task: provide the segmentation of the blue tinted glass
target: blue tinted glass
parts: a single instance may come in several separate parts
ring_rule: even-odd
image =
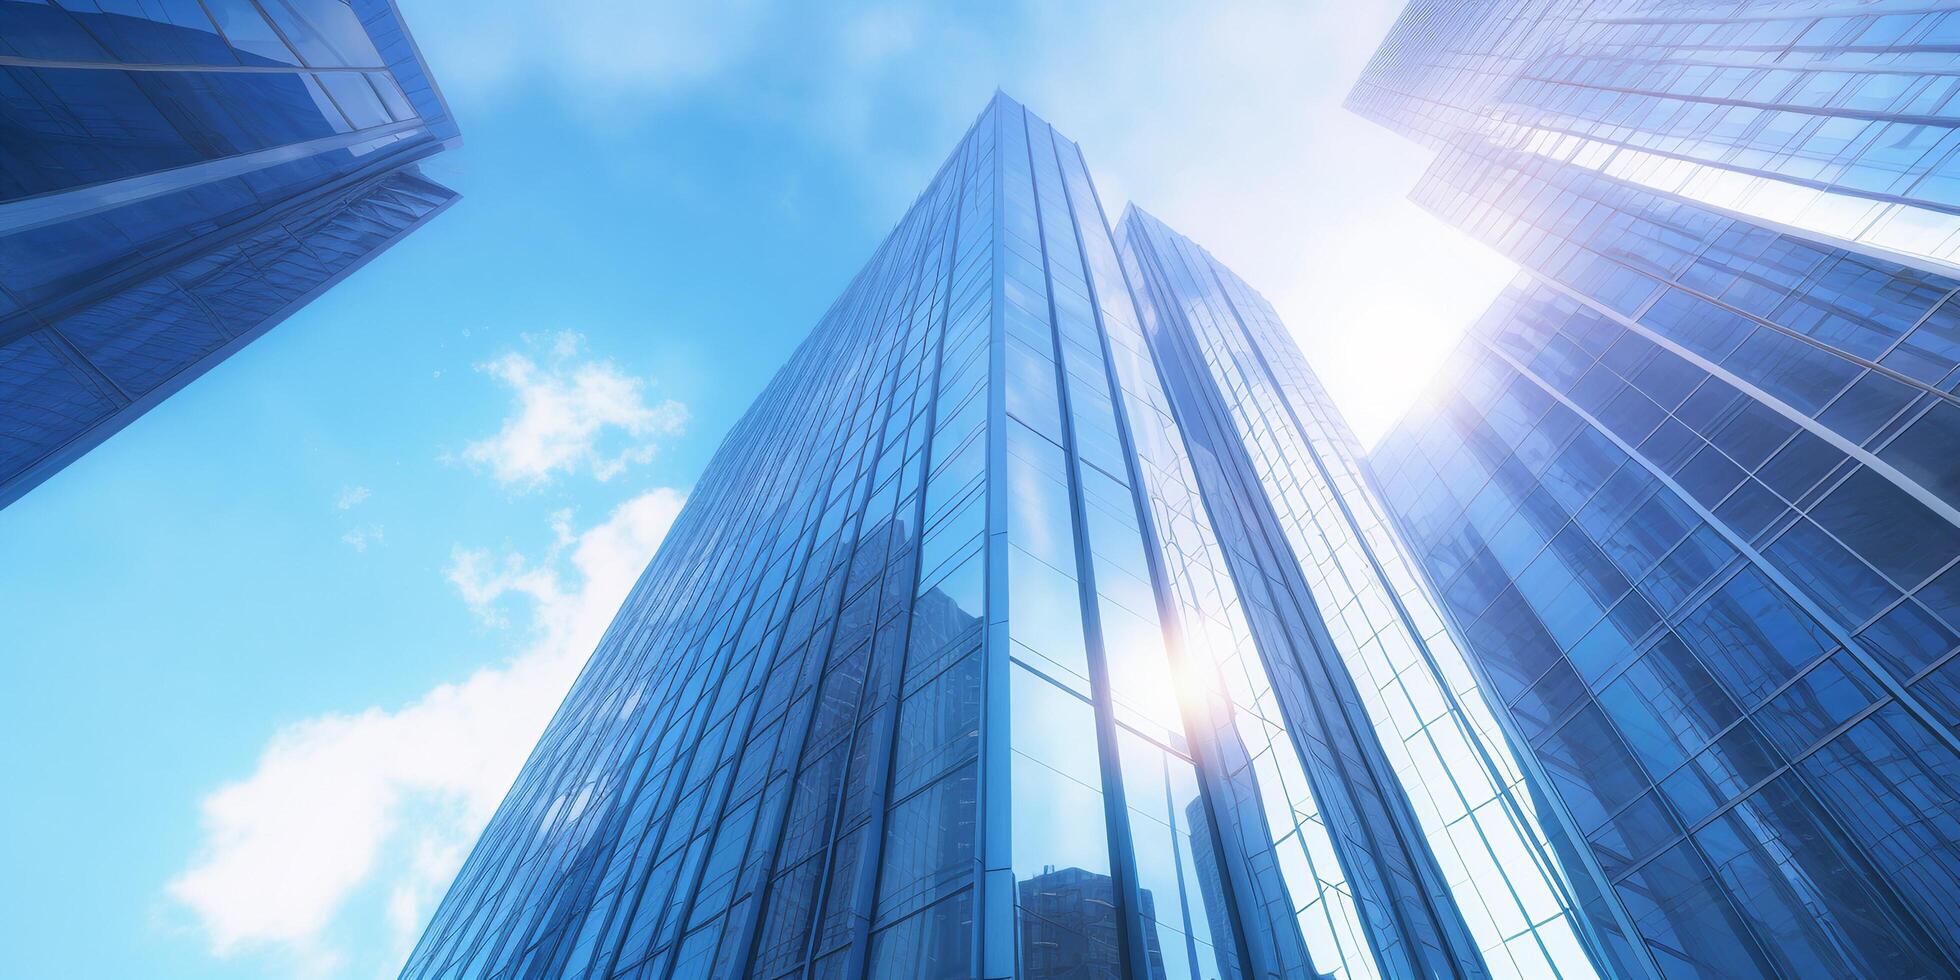
[[[297,65],[301,62],[267,22],[251,0],[210,0],[209,8],[218,26],[246,65]]]
[[[1603,823],[1609,814],[1621,808],[1647,789],[1647,779],[1598,706],[1587,706],[1557,732],[1546,738],[1541,749],[1552,781],[1584,829],[1596,827]]]
[[[1757,957],[1756,946],[1722,894],[1721,888],[1689,844],[1673,847],[1626,878],[1618,887],[1618,894],[1633,915],[1649,951],[1668,978],[1725,978],[1765,976],[1768,972]]]
[[[1827,649],[1828,637],[1815,622],[1756,569],[1745,567],[1699,606],[1685,614],[1677,628],[1702,659],[1743,703],[1753,703]]]
[[[1951,505],[1960,502],[1960,458],[1950,450],[1960,439],[1960,407],[1940,400],[1901,432],[1880,452],[1880,456],[1907,476]]]
[[[1872,703],[1878,692],[1877,682],[1847,654],[1839,653],[1809,671],[1773,700],[1756,717],[1768,736],[1778,744],[1786,755],[1794,757],[1810,747],[1819,738],[1854,717]]]
[[[454,135],[391,5],[369,1],[305,0],[306,20],[324,25],[310,37],[333,37],[385,81],[386,97],[361,73],[344,73],[323,83],[290,68],[299,63],[252,0],[115,2],[0,4],[0,47],[18,62],[0,69],[0,101],[21,109],[0,119],[0,200],[16,217],[0,237],[0,334],[16,339],[40,331],[35,349],[65,351],[62,371],[32,370],[0,430],[7,458],[0,466],[0,506],[11,501],[190,378],[198,375],[444,208],[456,195],[423,179],[413,164],[439,147],[432,132],[406,129],[384,145],[346,139],[348,112],[370,126],[415,117],[398,76],[428,96],[446,135]],[[60,391],[54,379],[72,371],[78,390]],[[82,424],[75,407],[104,401]],[[377,53],[384,46],[398,53],[389,65]],[[112,70],[124,62],[143,65],[140,71]]]
[[[1960,531],[1871,469],[1860,467],[1809,512],[1819,525],[1902,587],[1911,588],[1960,552]]]
[[[1843,621],[1861,623],[1897,596],[1897,589],[1862,562],[1840,542],[1832,538],[1810,520],[1799,520],[1766,548],[1766,553],[1812,597],[1827,609],[1838,610]]]
[[[1668,634],[1598,697],[1629,745],[1650,772],[1668,772],[1739,717],[1737,709],[1715,681],[1676,637]]]
[[[1792,786],[1794,779],[1787,777],[1765,787],[1720,820],[1695,835],[1735,900],[1735,906],[1763,939],[1764,953],[1788,975],[1910,976],[1928,972],[1932,965],[1923,953],[1896,931],[1859,873],[1826,844],[1815,813]]]
[[[1542,732],[1559,724],[1580,732],[1592,709],[1557,669],[1517,694],[1501,629],[1479,629],[1485,604],[1513,588],[1532,601],[1550,636],[1523,634],[1532,664],[1565,656],[1627,747],[1662,780],[1668,808],[1636,795],[1588,837],[1610,880],[1593,919],[1608,938],[1628,916],[1652,958],[1627,972],[1671,976],[1911,976],[1955,973],[1951,726],[1960,703],[1951,654],[1960,637],[1960,532],[1951,509],[1960,499],[1954,290],[1960,192],[1953,13],[1760,8],[1742,19],[1641,0],[1602,15],[1559,3],[1521,19],[1506,4],[1436,3],[1411,6],[1357,82],[1346,105],[1435,152],[1414,199],[1525,270],[1472,332],[1433,393],[1385,442],[1406,450],[1382,478],[1451,606],[1563,793],[1571,786],[1572,739]],[[1448,442],[1514,422],[1471,369],[1493,354],[1525,367],[1545,391],[1582,410],[1712,519],[1688,536],[1677,514],[1621,522],[1661,494],[1580,457],[1507,494],[1520,500],[1541,489],[1567,509],[1668,623],[1726,700],[1707,700],[1702,674],[1669,670],[1618,625],[1598,624],[1574,642],[1558,624],[1591,615],[1545,608],[1568,593],[1549,567],[1464,561],[1484,543],[1507,560],[1535,543],[1531,535],[1444,507],[1414,508],[1428,482],[1456,491],[1475,477]],[[1701,822],[1690,842],[1668,845],[1672,817]],[[1574,788],[1575,812],[1589,826],[1594,803]],[[1629,388],[1672,416],[1656,420]],[[1469,564],[1473,589],[1450,583]]]

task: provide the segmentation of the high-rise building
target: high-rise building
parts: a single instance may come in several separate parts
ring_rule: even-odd
[[[1078,148],[1006,96],[996,96],[891,235],[732,431],[435,913],[403,977],[1157,977],[1593,977],[1607,960],[1582,903],[1598,900],[1566,877],[1532,772],[1517,757],[1360,469],[1356,445],[1265,300],[1190,242],[1138,211],[1113,231]]]
[[[391,0],[163,0],[108,2],[0,0],[0,506],[4,506],[257,337],[446,207],[456,195],[422,176],[414,163],[458,140],[455,126]]]
[[[1372,456],[1372,471],[1424,576],[1454,622],[1495,713],[1540,788],[1549,840],[1616,975],[1631,977],[1952,976],[1960,972],[1960,460],[1959,158],[1960,14],[1909,3],[1437,2],[1412,4],[1353,91],[1350,107],[1437,150],[1414,200],[1515,260],[1522,271],[1452,355],[1442,377]]]
[[[1300,925],[1313,964],[1339,976],[1591,976],[1581,925],[1567,913],[1578,904],[1557,872],[1525,778],[1455,644],[1360,471],[1360,446],[1270,303],[1208,252],[1134,207],[1118,229],[1122,251],[1168,397],[1166,433],[1142,451],[1156,478],[1144,482],[1161,527],[1166,575],[1179,602],[1186,684],[1230,703],[1209,711],[1221,774],[1218,792],[1242,818],[1234,838],[1277,869],[1291,900],[1289,917]],[[1264,798],[1267,820],[1251,820]],[[1262,718],[1263,731],[1240,720]]]

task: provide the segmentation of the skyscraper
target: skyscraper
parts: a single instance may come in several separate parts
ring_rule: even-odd
[[[52,3],[0,0],[0,359],[0,506],[4,506],[254,339],[446,207],[456,195],[422,176],[415,162],[457,141],[457,130],[391,0],[244,0]]]
[[[1583,934],[1567,912],[1575,903],[1556,872],[1523,775],[1431,597],[1417,578],[1361,471],[1359,444],[1270,304],[1205,250],[1134,207],[1119,229],[1125,267],[1147,300],[1140,305],[1169,399],[1164,469],[1183,473],[1145,482],[1163,527],[1193,526],[1164,540],[1167,574],[1181,599],[1188,684],[1208,659],[1232,708],[1210,717],[1259,717],[1270,730],[1251,739],[1245,723],[1212,734],[1226,768],[1252,764],[1219,787],[1249,816],[1258,797],[1291,800],[1292,819],[1242,822],[1237,837],[1273,855],[1316,967],[1342,976],[1591,975]]]
[[[1358,450],[1267,303],[1193,244],[1139,211],[1113,233],[1079,149],[1010,99],[997,95],[878,251],[733,429],[436,912],[403,976],[434,977],[1271,977],[1594,976],[1606,955],[1554,850],[1541,801],[1358,468]]]
[[[1954,232],[1960,230],[1957,14],[1901,3],[1692,4],[1545,0],[1529,4],[1422,2],[1408,8],[1350,97],[1350,107],[1437,150],[1414,200],[1516,260],[1522,271],[1453,354],[1443,375],[1371,458],[1373,473],[1426,577],[1455,623],[1512,743],[1541,779],[1550,838],[1617,975],[1633,977],[1954,976],[1960,964],[1960,580],[1960,341]]]

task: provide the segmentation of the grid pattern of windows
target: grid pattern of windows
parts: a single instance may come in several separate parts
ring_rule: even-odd
[[[390,0],[143,0],[110,4],[0,0],[0,235],[0,426],[0,507],[9,502],[255,337],[448,205],[456,195],[422,178],[413,163],[456,140],[455,128]]]
[[[851,286],[730,433],[439,908],[403,976],[782,976],[876,966],[884,975],[965,976],[978,952],[981,799],[1004,789],[983,770],[982,716],[994,694],[986,668],[990,410],[996,388],[989,341],[995,290],[996,115],[989,111]]]
[[[910,211],[728,437],[452,886],[404,971],[404,978],[985,977],[1271,978],[1596,975],[1602,955],[1537,821],[1544,795],[1517,760],[1361,471],[1353,440],[1264,301],[1189,243],[1137,212],[1114,235],[1078,148],[1011,100],[997,94]]]
[[[1285,542],[1275,553],[1298,568],[1321,629],[1338,656],[1328,667],[1354,688],[1361,728],[1372,733],[1394,778],[1383,780],[1389,798],[1406,798],[1414,819],[1404,832],[1425,842],[1491,976],[1592,976],[1593,971],[1570,916],[1572,906],[1524,786],[1525,778],[1432,600],[1411,569],[1375,495],[1361,477],[1359,446],[1269,302],[1202,249],[1140,210],[1126,217],[1126,247],[1134,242],[1140,276],[1159,300],[1164,343],[1197,351],[1204,369],[1195,386],[1216,396],[1208,400],[1189,388],[1182,415],[1189,418],[1211,400],[1230,418],[1226,437],[1243,447],[1256,493],[1268,503]]]
[[[1960,969],[1960,665],[1960,347],[1953,343],[1955,171],[1956,15],[1927,4],[1546,2],[1526,4],[1425,2],[1411,6],[1349,100],[1351,107],[1439,151],[1414,198],[1524,268],[1450,359],[1443,375],[1370,459],[1387,504],[1525,758],[1540,771],[1564,833],[1550,839],[1618,975],[1671,977],[1948,976]]]
[[[1349,98],[1354,110],[1438,146],[1470,141],[1546,155],[1712,205],[1831,237],[1952,263],[1960,249],[1960,13],[1909,0],[1849,5],[1831,0],[1721,6],[1637,0],[1536,0],[1529,2],[1418,0],[1399,22]]]
[[[1956,281],[1888,261],[1817,245],[1568,169],[1569,190],[1548,179],[1481,181],[1481,194],[1424,194],[1445,215],[1528,264],[1580,319],[1521,332],[1520,344],[1592,349],[1618,373],[1594,372],[1582,392],[1667,468],[1700,500],[1749,537],[1778,539],[1767,550],[1792,562],[1790,571],[1854,628],[1929,582],[1960,547],[1953,528],[1960,519],[1960,404],[1953,391],[1959,349],[1948,343]],[[1791,509],[1818,487],[1828,490],[1847,478],[1854,486],[1807,520]],[[1784,476],[1800,457],[1816,482]],[[1835,524],[1827,537],[1809,526],[1821,520]]]
[[[1916,598],[1898,596],[1872,621],[1815,590],[1818,573],[1856,579],[1862,566],[1820,524],[1852,513],[1851,498],[1893,485],[1852,466],[1800,475],[1803,447],[1751,428],[1779,418],[1705,373],[1645,423],[1628,406],[1663,377],[1647,357],[1628,357],[1618,335],[1636,336],[1554,289],[1524,278],[1472,332],[1435,397],[1405,420],[1372,459],[1407,533],[1520,733],[1586,841],[1574,864],[1600,874],[1621,906],[1597,924],[1608,935],[1630,922],[1641,950],[1621,949],[1625,972],[1683,976],[1938,976],[1950,969],[1960,935],[1952,912],[1960,882],[1960,767],[1943,669],[1954,650],[1960,610],[1936,583]],[[1729,452],[1744,453],[1776,508],[1791,508],[1780,532],[1749,533],[1706,489],[1704,453],[1744,472]],[[1932,521],[1920,560],[1946,565],[1960,550],[1960,531]],[[1913,513],[1860,499],[1860,525],[1915,520]],[[1837,546],[1836,565],[1812,564],[1826,544]]]
[[[1138,439],[1168,577],[1175,586],[1181,632],[1179,678],[1188,699],[1198,702],[1215,761],[1204,770],[1240,860],[1272,871],[1252,879],[1245,933],[1274,963],[1306,966],[1336,977],[1381,976],[1374,943],[1394,944],[1400,937],[1373,878],[1370,891],[1357,895],[1346,868],[1349,860],[1367,861],[1358,873],[1379,875],[1352,818],[1353,805],[1339,776],[1320,792],[1332,793],[1346,820],[1332,829],[1307,775],[1302,744],[1318,755],[1310,761],[1325,772],[1333,768],[1323,744],[1312,735],[1318,718],[1301,700],[1306,687],[1286,638],[1274,639],[1275,600],[1258,574],[1237,581],[1229,550],[1241,554],[1253,547],[1231,505],[1236,498],[1212,496],[1223,483],[1221,435],[1208,417],[1178,408],[1169,391],[1189,381],[1188,363],[1164,335],[1171,314],[1141,264],[1138,211],[1125,216],[1120,237],[1124,265],[1144,301],[1140,306],[1161,379],[1135,389],[1153,408],[1133,411],[1132,418],[1153,420],[1163,435]],[[1407,969],[1406,955],[1392,945],[1391,969]],[[1351,856],[1337,848],[1335,837],[1345,833],[1356,847]],[[1255,641],[1254,623],[1265,630],[1270,660]]]
[[[1177,691],[1129,422],[1143,342],[1106,221],[1077,148],[1005,96],[997,96],[896,230],[730,435],[436,914],[404,977],[997,976],[1242,977],[1235,902],[1249,874],[1219,837]]]

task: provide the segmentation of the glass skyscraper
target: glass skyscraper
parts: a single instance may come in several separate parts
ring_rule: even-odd
[[[1960,14],[1919,2],[1416,2],[1404,14],[1350,97],[1349,106],[1437,151],[1414,200],[1513,259],[1522,271],[1452,355],[1444,374],[1371,458],[1371,471],[1422,573],[1454,624],[1500,725],[1531,775],[1551,848],[1614,974],[1630,977],[1928,977],[1960,974],[1960,517],[1960,190]]]
[[[0,0],[0,506],[4,506],[257,337],[453,202],[454,193],[422,177],[415,163],[458,140],[457,129],[390,0]]]
[[[1389,524],[1350,434],[1266,301],[1199,247],[1137,210],[1113,228],[1078,148],[1004,95],[994,98],[904,218],[724,442],[441,904],[402,974],[406,977],[955,977],[1593,977],[1609,969],[1608,939],[1582,910],[1600,901],[1594,878],[1568,872],[1533,759],[1518,753],[1430,590]]]
[[[1591,976],[1570,890],[1557,873],[1522,774],[1428,591],[1422,586],[1360,470],[1360,446],[1269,303],[1204,250],[1140,210],[1131,209],[1119,229],[1125,266],[1145,301],[1139,304],[1169,399],[1164,436],[1144,450],[1163,474],[1144,483],[1163,535],[1164,564],[1178,607],[1186,685],[1216,702],[1200,714],[1214,723],[1221,778],[1216,791],[1240,818],[1236,835],[1256,861],[1271,860],[1291,900],[1291,915],[1273,911],[1273,930],[1297,923],[1318,969],[1346,976]],[[1378,948],[1383,940],[1412,943],[1406,964]],[[1249,818],[1264,799],[1265,821]]]

